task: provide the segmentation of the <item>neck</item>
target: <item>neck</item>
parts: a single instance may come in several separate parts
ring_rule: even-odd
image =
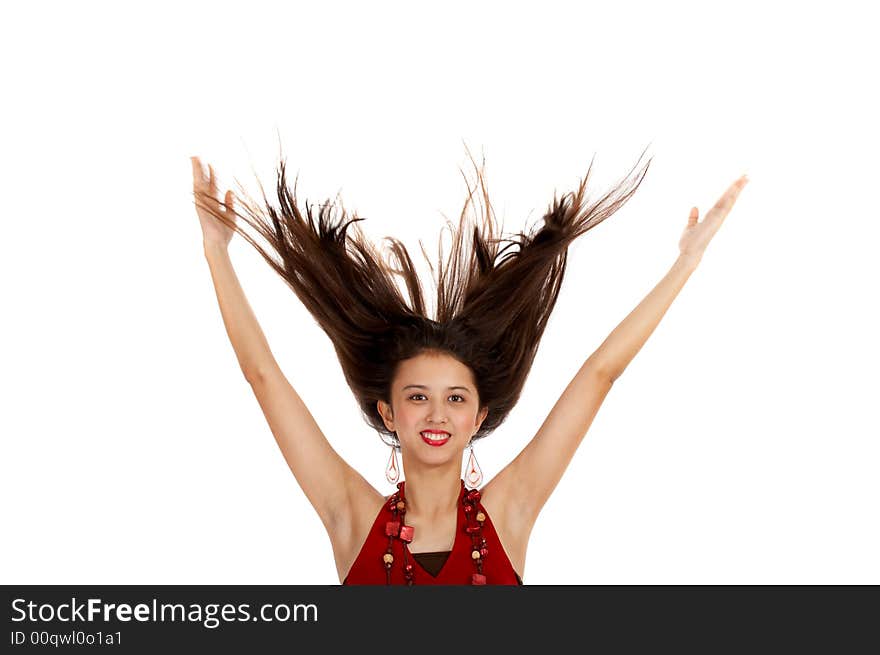
[[[406,476],[405,493],[408,514],[417,516],[430,521],[434,518],[448,515],[457,511],[457,503],[461,490],[461,477],[455,470],[451,475],[448,471],[434,471],[414,471]]]

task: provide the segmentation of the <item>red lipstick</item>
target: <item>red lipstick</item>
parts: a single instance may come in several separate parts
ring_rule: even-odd
[[[448,432],[436,430],[425,430],[420,433],[424,442],[429,445],[437,447],[444,445],[451,437],[451,436]]]

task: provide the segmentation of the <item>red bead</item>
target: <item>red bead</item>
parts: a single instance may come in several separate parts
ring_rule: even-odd
[[[480,549],[480,553],[482,557],[486,557],[487,556],[489,551],[488,550],[488,549],[484,547]]]
[[[385,528],[385,534],[388,536],[398,536],[400,529],[400,523],[396,521],[387,521]]]
[[[466,526],[465,531],[466,533],[471,534],[479,534],[481,527],[479,526]]]
[[[400,527],[399,536],[400,539],[408,543],[412,541],[414,533],[414,528],[415,527],[411,526],[404,525]]]
[[[472,585],[486,585],[486,576],[475,572],[472,576]]]
[[[481,497],[479,490],[475,489],[470,491],[466,494],[466,498],[468,501],[473,503],[479,501]]]
[[[413,565],[409,563],[405,565],[405,573],[411,575],[413,570]]]
[[[473,510],[473,506],[468,504],[465,504],[464,508],[464,512],[467,514],[470,514]]]

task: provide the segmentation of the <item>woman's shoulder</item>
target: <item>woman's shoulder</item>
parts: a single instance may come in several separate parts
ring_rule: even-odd
[[[388,495],[384,495],[373,486],[364,480],[362,487],[351,494],[351,502],[353,513],[353,518],[362,522],[369,521],[371,525],[375,520],[379,512],[385,503],[390,499],[393,494]]]
[[[333,525],[327,527],[341,581],[354,562],[378,516],[387,501],[391,496],[386,497],[364,480],[362,487],[350,494],[349,508],[339,514],[340,520]]]
[[[501,544],[518,575],[523,573],[528,542],[534,522],[528,515],[517,508],[518,500],[513,486],[516,482],[511,476],[499,474],[480,489],[480,502],[487,513]]]
[[[369,527],[362,528],[366,524],[372,525],[387,498],[361,476],[357,475],[348,480],[344,483],[346,488],[341,497],[345,499],[334,511],[332,520],[325,524],[333,543],[345,544]]]

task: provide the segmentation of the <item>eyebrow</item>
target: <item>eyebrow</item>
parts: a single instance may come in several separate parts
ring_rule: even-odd
[[[428,390],[428,387],[424,385],[411,384],[403,387],[402,390],[405,390],[409,388],[416,388]],[[468,387],[464,386],[450,386],[446,388],[449,390],[464,390],[469,392],[471,391]]]

